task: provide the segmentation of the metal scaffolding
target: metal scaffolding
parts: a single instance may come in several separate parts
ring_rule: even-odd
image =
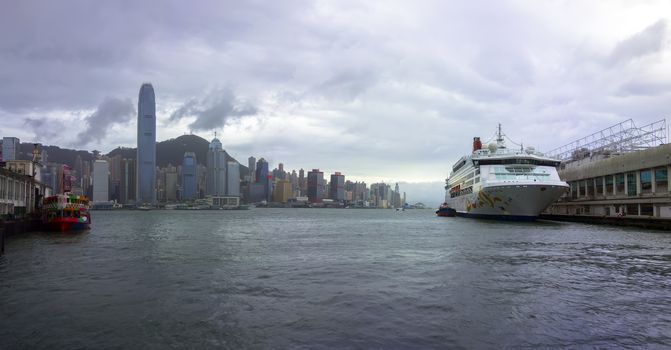
[[[546,155],[564,161],[571,161],[585,158],[595,154],[611,155],[631,152],[654,147],[667,142],[667,136],[668,132],[666,118],[641,127],[637,127],[631,118],[625,121],[612,126],[570,143],[547,152]]]

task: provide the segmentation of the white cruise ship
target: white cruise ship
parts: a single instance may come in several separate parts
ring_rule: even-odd
[[[569,189],[569,185],[560,179],[556,168],[561,161],[541,155],[532,148],[514,150],[506,147],[499,123],[496,142],[483,149],[479,137],[474,137],[472,154],[463,157],[453,165],[452,172],[446,182],[446,196],[445,201],[451,208],[455,209],[458,216],[516,220],[535,220],[539,214]]]

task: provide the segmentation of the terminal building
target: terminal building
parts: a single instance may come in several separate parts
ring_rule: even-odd
[[[558,216],[587,216],[610,217],[651,218],[671,219],[671,194],[667,176],[671,170],[671,145],[667,143],[667,130],[666,121],[662,120],[639,128],[634,125],[633,121],[628,120],[552,151],[547,154],[562,160],[558,176],[570,185],[570,190],[546,210],[547,214]]]

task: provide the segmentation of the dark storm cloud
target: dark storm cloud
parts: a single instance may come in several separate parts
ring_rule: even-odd
[[[201,101],[192,98],[172,113],[170,117],[170,121],[178,121],[186,117],[195,117],[195,119],[189,126],[190,129],[196,131],[205,131],[222,128],[231,120],[243,117],[256,115],[258,111],[256,107],[247,101],[243,101],[237,98],[231,89],[214,89]]]
[[[619,43],[613,50],[609,58],[610,62],[614,64],[629,61],[647,55],[659,52],[662,48],[667,35],[667,21],[662,18],[642,31]]]
[[[107,98],[99,105],[96,111],[84,118],[85,129],[78,134],[76,140],[72,145],[84,146],[94,141],[99,141],[105,137],[109,128],[117,124],[122,124],[130,121],[135,112],[134,107],[130,99]]]

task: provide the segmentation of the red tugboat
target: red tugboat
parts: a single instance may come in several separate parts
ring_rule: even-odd
[[[89,210],[89,201],[87,197],[82,195],[77,195],[66,193],[64,194],[59,194],[45,198],[43,208],[43,226],[46,230],[57,231],[84,230],[90,228],[91,220]]]

